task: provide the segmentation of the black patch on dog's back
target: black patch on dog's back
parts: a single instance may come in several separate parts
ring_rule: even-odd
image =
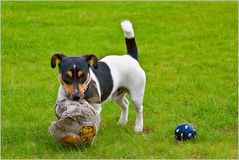
[[[99,82],[101,93],[101,102],[105,101],[109,96],[112,91],[113,87],[113,80],[111,74],[110,68],[108,66],[105,62],[99,62],[98,64],[98,68],[96,69],[93,67],[91,67],[91,68],[93,72],[96,76]]]

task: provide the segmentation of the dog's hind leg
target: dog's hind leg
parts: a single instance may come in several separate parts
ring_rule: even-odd
[[[125,91],[124,91],[120,89],[114,94],[113,93],[112,99],[115,100],[120,107],[121,109],[121,114],[119,119],[117,123],[117,124],[124,125],[127,123],[128,119],[128,109],[129,103],[126,97],[125,96]]]
[[[143,96],[144,96],[142,92],[140,93],[134,92],[130,94],[132,100],[135,108],[136,110],[136,114],[135,129],[134,127],[135,132],[142,132],[143,130],[143,104],[142,106],[143,100]]]
[[[123,125],[125,125],[127,123],[128,119],[128,109],[129,103],[126,97],[122,97],[124,98],[119,99],[116,101],[119,105],[121,108],[121,114],[119,119],[117,123]]]
[[[133,86],[131,86],[130,90],[129,88],[129,93],[132,101],[136,110],[136,114],[135,129],[134,127],[135,132],[142,132],[143,130],[143,102],[144,94],[146,79],[145,74],[142,74],[144,78],[141,79],[144,80],[139,83]]]

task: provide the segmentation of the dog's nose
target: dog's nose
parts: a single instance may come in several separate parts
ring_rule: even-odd
[[[80,98],[79,92],[74,92],[72,96],[72,98],[74,101],[78,101]]]

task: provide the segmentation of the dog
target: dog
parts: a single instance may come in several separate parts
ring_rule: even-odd
[[[101,106],[107,99],[111,99],[117,102],[121,109],[121,114],[117,124],[125,125],[128,120],[128,110],[129,102],[125,96],[128,93],[133,103],[136,110],[135,132],[143,132],[143,101],[146,82],[146,74],[138,62],[138,51],[135,39],[133,27],[131,21],[125,20],[120,23],[124,34],[127,50],[127,54],[123,55],[110,55],[98,60],[96,56],[92,54],[81,56],[68,56],[59,53],[55,54],[51,57],[51,67],[55,68],[58,62],[59,72],[58,77],[60,84],[57,101],[60,101],[64,99],[69,99],[74,101],[78,101],[81,99],[85,99],[99,112],[101,112]]]

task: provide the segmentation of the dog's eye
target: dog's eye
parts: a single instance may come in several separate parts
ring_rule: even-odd
[[[66,74],[68,78],[72,78],[72,72],[71,71],[67,71]]]

